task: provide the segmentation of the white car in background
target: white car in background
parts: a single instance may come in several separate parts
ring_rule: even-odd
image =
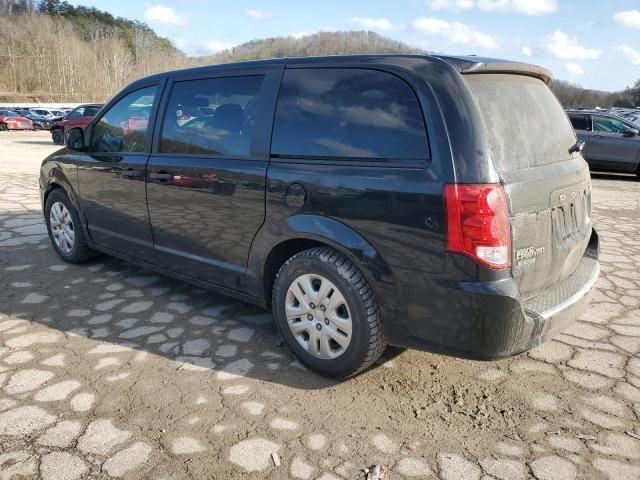
[[[627,117],[626,119],[635,125],[640,129],[640,111],[636,112],[638,113],[634,113],[628,116]]]
[[[58,109],[54,109],[35,107],[37,108],[30,108],[29,110],[39,115],[41,115],[50,119],[59,118],[65,116],[67,113],[62,110]]]

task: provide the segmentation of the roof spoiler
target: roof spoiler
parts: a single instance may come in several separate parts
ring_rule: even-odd
[[[532,76],[540,79],[548,85],[553,78],[553,74],[546,68],[530,64],[498,59],[478,57],[474,56],[444,56],[436,55],[436,57],[445,61],[451,65],[462,74],[481,73],[509,73]]]

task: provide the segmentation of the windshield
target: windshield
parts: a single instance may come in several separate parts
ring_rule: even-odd
[[[19,116],[16,112],[3,110],[4,111],[0,111],[0,115],[12,117],[15,116]]]
[[[505,74],[469,74],[464,77],[471,88],[482,112],[497,168],[502,172],[540,166],[564,161],[570,159],[569,148],[577,142],[574,131],[563,108],[550,90],[541,80],[523,75]]]

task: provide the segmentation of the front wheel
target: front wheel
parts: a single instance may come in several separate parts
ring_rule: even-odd
[[[290,258],[281,268],[277,275],[272,294],[273,315],[277,326],[284,340],[297,358],[308,367],[324,375],[341,378],[355,375],[370,366],[379,358],[387,344],[383,328],[380,309],[370,286],[361,271],[345,256],[328,247],[320,247],[301,252]]]
[[[69,263],[82,263],[96,256],[97,252],[89,248],[80,224],[80,220],[75,208],[65,193],[60,189],[55,189],[49,195],[46,200],[44,215],[48,233],[52,244],[59,256],[65,261]]]
[[[58,128],[55,129],[51,131],[52,139],[53,143],[57,145],[62,145],[64,141],[64,138],[62,129]]]

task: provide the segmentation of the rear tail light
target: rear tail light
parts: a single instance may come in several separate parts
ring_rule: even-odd
[[[505,193],[501,184],[446,184],[444,188],[447,220],[447,226],[446,247],[448,251],[462,254],[467,256],[479,263],[493,269],[509,268],[511,264],[511,233]]]

